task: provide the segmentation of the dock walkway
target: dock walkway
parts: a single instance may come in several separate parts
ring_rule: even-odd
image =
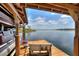
[[[52,56],[68,56],[66,53],[57,48],[52,44],[51,51]],[[28,44],[45,44],[50,43],[48,41],[44,40],[35,40],[33,41],[28,41]],[[20,49],[20,56],[24,56],[25,51],[25,49]],[[25,55],[28,55],[29,53],[28,47],[26,50],[26,54]],[[22,45],[21,46],[22,48]]]

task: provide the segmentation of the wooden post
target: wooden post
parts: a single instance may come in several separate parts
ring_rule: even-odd
[[[17,35],[15,36],[16,40],[15,38],[15,44],[16,52],[16,56],[19,56],[20,54],[20,39],[19,35]]]
[[[74,44],[74,51],[73,51],[75,56],[79,56],[79,22],[77,13],[74,12],[76,11],[69,9],[69,12],[73,19],[74,19],[75,23],[75,31]]]
[[[15,46],[16,52],[16,56],[19,56],[20,54],[20,42],[19,29],[19,22],[17,17],[15,15],[15,18],[16,22],[15,20],[16,25],[16,29],[15,42]]]
[[[25,24],[23,24],[23,40],[25,40]]]
[[[25,27],[27,23],[27,16],[26,17],[25,7],[21,7],[23,8],[22,11],[23,11],[25,15],[24,14],[25,19],[24,19],[26,22],[26,23],[23,24],[23,41],[24,45],[27,44],[26,39],[26,32]]]
[[[75,56],[79,56],[79,21],[75,21],[75,31],[74,44],[74,54]]]

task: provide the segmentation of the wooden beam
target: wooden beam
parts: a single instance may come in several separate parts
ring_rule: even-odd
[[[62,8],[52,5],[46,3],[42,4],[44,3],[30,3],[25,5],[27,5],[27,8],[31,8],[43,10],[53,12],[64,14],[69,14],[67,9]],[[25,6],[25,8],[26,8],[26,7]]]
[[[20,20],[20,21],[24,22],[23,21],[15,8],[12,4],[9,4],[9,5],[13,10],[16,14]]]
[[[25,7],[26,9],[25,4],[21,3],[20,6],[22,7],[22,11],[24,15],[22,18],[26,24],[28,24],[28,20],[26,16],[26,12]]]
[[[74,19],[75,23],[75,31],[74,44],[74,51],[73,51],[75,56],[79,56],[79,22],[77,13],[75,13],[75,11],[71,9],[69,9],[69,12],[73,19]]]
[[[2,4],[8,11],[14,15],[16,15],[16,14],[10,6],[6,3],[4,4]]]
[[[16,15],[19,19],[19,20],[23,22],[23,21],[17,11],[13,5],[14,4],[6,3],[4,4],[2,4],[5,8],[15,16]]]
[[[0,23],[1,23],[12,26],[13,25],[15,24],[13,22],[12,19],[2,12],[0,12]]]
[[[25,14],[27,13],[24,12],[25,6],[25,4],[23,3],[18,3],[20,4],[14,4],[19,7],[17,8],[16,8],[21,17],[25,24],[26,23],[27,24],[28,23],[27,20],[24,19],[26,19]],[[18,8],[19,8],[19,9],[18,10]],[[20,9],[21,9],[21,10],[20,11]],[[20,23],[21,23],[21,22],[20,21]]]
[[[20,5],[23,9],[24,6],[25,9],[25,3],[20,3]]]
[[[67,9],[58,7],[59,6],[50,5],[50,2],[49,4],[45,3],[31,3],[27,4],[27,8],[29,5],[32,7],[32,5],[38,7],[38,8],[41,7],[52,9],[56,9],[60,10],[67,11]]]
[[[49,3],[40,3],[40,5],[44,5],[46,7],[51,7],[53,9],[54,8],[60,10],[67,11],[67,9],[66,8],[62,8],[58,6],[52,5]]]
[[[68,10],[74,21],[78,21],[78,17],[77,13],[73,10],[72,9],[68,9]]]
[[[4,13],[8,16],[13,19],[12,13],[9,12],[5,7],[0,4],[0,11]]]
[[[79,21],[76,21],[75,24],[75,31],[74,44],[74,54],[75,56],[79,56]]]
[[[79,9],[79,7],[75,6],[71,4],[65,3],[50,3],[50,5],[59,6],[57,7],[68,9],[72,9],[76,11],[78,11]]]
[[[17,9],[18,13],[22,16],[24,16],[24,13],[21,11]]]
[[[19,4],[15,3],[17,4],[13,4],[15,8],[20,10],[21,12],[22,10],[22,8],[19,2]]]

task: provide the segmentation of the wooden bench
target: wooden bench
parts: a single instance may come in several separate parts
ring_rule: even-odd
[[[51,46],[53,45],[49,44],[29,44],[29,55],[33,56],[33,55],[37,56],[35,55],[40,56],[45,55],[46,56],[50,56],[51,54]]]

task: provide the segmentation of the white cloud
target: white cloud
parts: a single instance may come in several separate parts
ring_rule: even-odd
[[[59,24],[67,25],[66,24],[68,23],[68,19],[64,18],[62,18],[58,20]]]
[[[54,26],[63,25],[67,25],[68,24],[68,20],[70,19],[65,18],[70,16],[64,16],[63,14],[62,18],[61,18],[58,20],[54,20],[50,19],[49,21],[49,18],[47,22],[46,19],[47,18],[41,17],[40,16],[34,19],[33,19],[30,17],[28,17],[30,21],[29,22],[30,25],[36,25],[34,26],[39,25],[37,26],[44,25],[44,26],[51,25],[56,25]]]
[[[41,24],[45,23],[46,22],[42,19],[38,19],[40,20],[36,21],[36,23]]]
[[[53,15],[57,13],[51,13]]]
[[[42,24],[40,25],[46,24],[45,18],[43,17],[39,17],[35,18],[35,24]]]
[[[35,17],[35,21],[40,22],[44,22],[45,18],[41,17],[37,17],[36,19]]]
[[[67,17],[71,17],[68,15],[61,15],[62,18]]]
[[[28,18],[28,23],[29,25],[34,24],[32,22],[33,20],[29,15]]]
[[[43,17],[37,17],[36,19],[35,17],[34,22],[30,21],[31,24],[35,24],[38,25],[36,24],[43,25],[54,25],[61,24],[65,25],[69,22],[66,20],[69,20],[65,18],[61,18],[58,20],[51,20],[45,21],[47,20]],[[28,18],[32,20],[34,19],[32,19],[30,17]]]
[[[45,25],[53,25],[51,24],[55,25],[54,24],[56,25],[58,22],[54,20],[50,20],[46,21],[47,20],[43,17],[38,17],[36,18],[34,23],[36,24]]]
[[[53,20],[49,20],[48,23],[51,24],[57,24],[57,21]]]
[[[31,21],[32,20],[31,16],[28,16],[28,20]]]

